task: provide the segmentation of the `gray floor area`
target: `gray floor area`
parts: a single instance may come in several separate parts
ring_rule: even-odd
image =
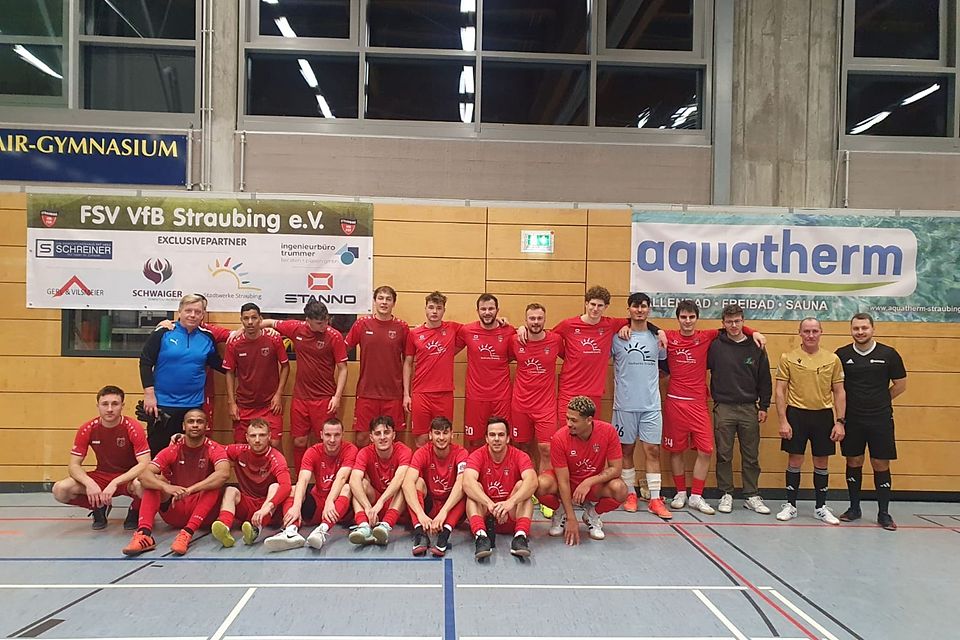
[[[413,559],[406,528],[396,529],[389,547],[354,548],[339,528],[322,552],[306,549],[270,555],[260,546],[223,549],[207,535],[197,538],[183,559],[167,553],[175,532],[158,522],[158,550],[130,560],[119,553],[130,537],[120,526],[126,509],[116,509],[106,532],[93,532],[82,510],[55,504],[47,494],[0,495],[0,634],[6,637],[65,639],[195,640],[500,639],[591,638],[698,640],[773,638],[863,639],[960,638],[954,607],[960,600],[960,504],[895,503],[892,510],[901,530],[887,533],[870,520],[876,505],[865,503],[865,520],[832,528],[813,519],[810,503],[801,503],[801,517],[785,525],[737,507],[733,514],[708,516],[681,511],[670,525],[644,512],[607,514],[604,542],[585,540],[578,549],[546,536],[547,522],[535,521],[531,559],[523,562],[508,555],[509,538],[502,536],[493,556],[481,565],[474,561],[468,531],[456,531],[446,559]]]

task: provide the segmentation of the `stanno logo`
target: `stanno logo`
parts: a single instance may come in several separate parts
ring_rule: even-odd
[[[307,289],[313,291],[330,291],[334,289],[334,276],[330,273],[307,273]]]

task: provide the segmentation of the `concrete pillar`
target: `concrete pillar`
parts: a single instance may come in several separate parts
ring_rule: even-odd
[[[211,187],[213,191],[237,191],[237,173],[235,164],[237,139],[235,135],[237,119],[239,10],[239,1],[205,0],[213,4],[213,78],[204,78],[204,82],[212,82],[212,103],[213,113],[212,122]]]

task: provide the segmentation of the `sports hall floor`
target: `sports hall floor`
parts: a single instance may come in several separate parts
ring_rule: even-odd
[[[175,532],[158,522],[158,550],[130,560],[119,553],[130,536],[120,528],[125,509],[114,510],[107,531],[94,533],[80,509],[57,505],[45,494],[0,494],[0,634],[8,638],[178,640],[517,639],[680,639],[701,640],[773,638],[867,639],[960,638],[957,608],[960,598],[960,504],[894,503],[891,510],[901,529],[887,533],[868,520],[876,506],[865,502],[865,521],[831,528],[812,519],[812,505],[801,502],[801,517],[784,525],[737,507],[732,515],[710,517],[683,511],[668,525],[646,513],[608,513],[605,542],[584,541],[576,550],[546,536],[547,522],[535,522],[530,561],[514,559],[502,543],[484,564],[477,564],[467,532],[458,530],[446,559],[412,558],[406,529],[400,528],[388,547],[353,548],[339,528],[328,547],[269,554],[260,546],[223,549],[207,534],[195,539],[187,557],[170,557],[168,548]]]

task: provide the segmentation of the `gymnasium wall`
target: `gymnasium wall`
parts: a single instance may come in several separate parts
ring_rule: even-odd
[[[489,291],[500,298],[501,313],[515,324],[522,322],[525,304],[536,299],[547,307],[549,325],[581,312],[585,288],[600,283],[616,293],[610,314],[625,313],[629,278],[630,214],[628,210],[467,207],[375,204],[374,284],[389,283],[399,291],[396,315],[415,325],[423,320],[423,295],[436,288],[448,295],[447,319],[466,322],[475,319],[475,299],[480,292]],[[127,414],[141,397],[136,358],[62,357],[60,311],[25,308],[26,195],[0,193],[0,443],[0,483],[32,483],[52,481],[64,475],[75,427],[96,414],[94,393],[102,384],[117,384],[128,391]],[[878,338],[901,351],[909,372],[907,392],[895,402],[900,461],[895,464],[895,489],[928,492],[960,490],[960,439],[954,431],[960,417],[960,325],[884,323],[877,326]],[[774,411],[762,430],[761,458],[763,487],[782,488],[784,457],[780,450]],[[795,321],[748,321],[749,325],[769,335],[768,351],[774,367],[781,352],[797,345]],[[519,254],[519,232],[523,227],[555,230],[556,252],[548,256],[529,257]],[[832,349],[849,342],[846,322],[825,322],[824,347]],[[221,377],[219,383],[215,437],[223,442],[229,439]],[[465,360],[460,354],[456,371],[456,426],[461,430]],[[351,362],[343,419],[350,426],[358,366]],[[212,322],[237,326],[237,314],[213,314]],[[612,381],[601,414],[609,419]],[[842,473],[842,457],[834,456],[830,470]],[[661,326],[675,327],[673,319],[664,319]]]

